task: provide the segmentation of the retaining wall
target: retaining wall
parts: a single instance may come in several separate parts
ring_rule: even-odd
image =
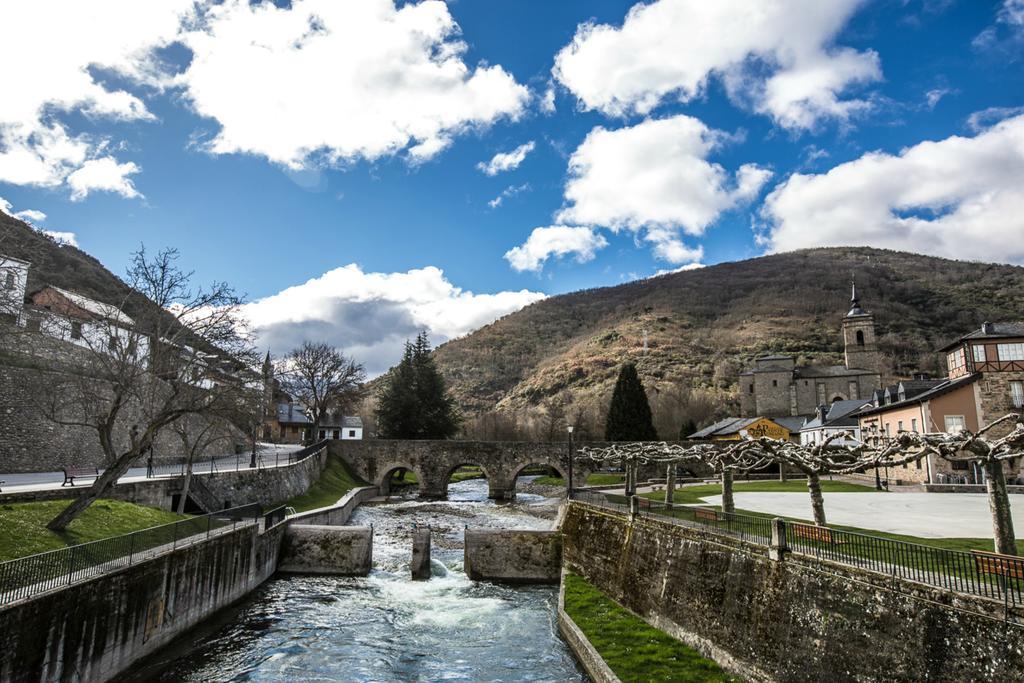
[[[563,575],[559,591],[557,613],[557,624],[559,632],[573,653],[577,661],[594,683],[620,683],[620,680],[607,664],[586,636],[564,609],[565,583]]]
[[[262,535],[254,525],[192,545],[97,578],[0,609],[0,681],[62,681],[87,682],[109,680],[146,655],[151,654],[210,615],[246,595],[274,573],[285,526],[281,525]]]
[[[469,579],[518,584],[557,584],[560,580],[562,560],[562,539],[559,531],[505,530],[479,530],[465,529],[464,569]]]
[[[572,502],[562,523],[564,565],[641,617],[747,679],[757,681],[978,681],[1024,681],[1024,627],[1005,621],[1002,603],[953,593],[851,567],[791,554],[782,562],[769,560],[765,547],[653,519],[628,520],[625,516]],[[1010,610],[1011,619],[1024,622],[1024,609]]]
[[[361,504],[377,496],[378,492],[377,488],[372,486],[353,489],[346,494],[334,505],[304,512],[289,517],[289,525],[318,525],[341,526],[347,524],[354,510]]]

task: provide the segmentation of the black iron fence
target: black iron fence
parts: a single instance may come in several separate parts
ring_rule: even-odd
[[[288,508],[285,506],[281,506],[263,514],[263,520],[264,518],[263,527],[264,531],[270,530],[286,520],[288,513]]]
[[[869,571],[916,582],[951,591],[1002,601],[1007,607],[1024,605],[1024,558],[981,551],[958,551],[823,526],[784,521],[780,538],[783,550],[856,567]],[[637,496],[631,514],[642,517],[650,517],[684,526],[699,528],[762,545],[771,545],[773,519],[766,516],[754,516],[728,513],[709,507],[667,505]],[[572,491],[573,500],[627,514],[631,513],[631,503],[625,496],[591,491]]]
[[[61,586],[70,585],[111,571],[177,548],[197,543],[213,535],[242,526],[256,524],[261,516],[259,504],[250,504],[142,530],[124,535],[68,547],[0,563],[0,605],[8,604]]]
[[[192,465],[193,474],[212,474],[243,471],[254,469],[265,469],[297,464],[312,456],[321,452],[328,445],[328,440],[323,440],[299,450],[283,452],[276,448],[269,450],[257,450],[254,465],[251,452],[239,453],[232,457],[213,457],[195,460]],[[179,477],[185,475],[187,466],[185,459],[181,459],[175,462],[164,462],[145,465],[147,478],[166,477]]]

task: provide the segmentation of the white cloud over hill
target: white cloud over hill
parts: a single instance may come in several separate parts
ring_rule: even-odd
[[[525,243],[506,252],[504,256],[515,271],[540,271],[547,259],[574,254],[576,262],[583,263],[593,259],[597,251],[607,246],[607,240],[591,228],[560,226],[538,227],[533,230]]]
[[[558,53],[552,75],[578,98],[582,106],[615,116],[648,113],[660,103],[671,100],[687,102],[704,94],[712,77],[720,79],[732,99],[770,117],[781,126],[796,130],[811,129],[824,118],[842,122],[871,106],[868,100],[845,96],[851,86],[880,80],[881,70],[877,53],[832,45],[836,36],[864,0],[660,0],[633,5],[621,27],[590,23],[580,25],[572,41]]]
[[[680,235],[700,236],[723,212],[754,199],[772,173],[753,164],[742,165],[733,176],[719,164],[708,161],[708,156],[730,139],[727,134],[709,128],[698,119],[683,114],[668,118],[647,120],[634,126],[612,130],[596,126],[569,159],[569,175],[564,192],[567,205],[556,215],[559,223],[606,227],[617,232],[623,229],[642,234],[643,239],[651,243],[658,259],[677,264],[698,261],[702,255],[702,248],[685,245]]]
[[[762,238],[772,252],[815,246],[868,245],[953,258],[1024,264],[1024,115],[997,123],[973,137],[953,136],[942,140],[921,142],[894,155],[875,151],[816,175],[793,174],[770,193],[761,212],[766,224]]]
[[[328,271],[321,276],[246,305],[245,310],[261,345],[280,357],[306,340],[322,340],[344,349],[366,365],[368,372],[373,375],[384,372],[398,360],[405,340],[426,329],[434,345],[463,335],[545,297],[542,293],[525,290],[478,294],[460,288],[451,283],[440,269],[431,267],[391,273],[366,272],[354,263]]]

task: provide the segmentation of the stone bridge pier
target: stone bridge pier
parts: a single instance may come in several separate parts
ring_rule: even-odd
[[[553,468],[563,479],[567,477],[569,446],[566,442],[539,443],[531,442],[486,442],[474,441],[340,440],[330,442],[331,452],[340,455],[359,477],[379,487],[383,496],[390,492],[390,480],[396,470],[405,469],[413,473],[419,482],[419,493],[422,498],[445,499],[451,475],[459,468],[468,465],[479,466],[486,477],[490,498],[498,500],[515,500],[516,479],[526,467],[537,465]],[[574,465],[574,480],[580,486],[593,469],[592,464],[575,460]]]

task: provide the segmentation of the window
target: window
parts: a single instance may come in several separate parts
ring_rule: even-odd
[[[355,438],[356,436],[356,431],[354,430],[349,430],[349,434],[348,434],[350,438]]]
[[[76,340],[82,338],[82,322],[72,322],[71,327],[71,338]]]
[[[974,345],[972,348],[974,361],[978,363],[984,363],[986,360],[986,351],[985,346],[981,345]]]
[[[898,423],[897,432],[903,432],[904,430],[904,424],[902,420],[899,420]]]
[[[772,385],[773,387],[777,387],[778,385],[778,381],[776,380],[772,380]]]
[[[755,385],[751,384],[749,386],[749,393],[752,394],[754,393],[754,386]]]
[[[114,353],[117,349],[117,338],[113,335],[109,337],[108,344],[108,350]]]
[[[890,437],[891,423],[885,423],[885,427],[884,432],[887,438],[889,435]]]
[[[952,434],[957,433],[966,429],[966,424],[964,416],[960,415],[947,415],[944,419],[946,432]]]
[[[856,342],[858,346],[864,346],[865,344],[864,332],[861,330],[856,330]]]
[[[1005,344],[997,344],[998,359],[1001,361],[1020,360],[1024,360],[1024,343],[1009,343]]]
[[[915,462],[915,465],[917,470],[921,470],[922,468],[921,459],[917,459]]]
[[[5,280],[5,289],[9,290],[13,290],[15,287],[15,276],[13,272],[7,272]]]
[[[1010,381],[1010,389],[1012,404],[1015,408],[1020,408],[1024,407],[1024,381]]]
[[[966,364],[964,349],[960,348],[948,355],[948,369],[951,373],[952,371],[964,368]]]
[[[914,433],[918,433],[917,420],[916,418],[912,418],[911,423],[911,431]]]

